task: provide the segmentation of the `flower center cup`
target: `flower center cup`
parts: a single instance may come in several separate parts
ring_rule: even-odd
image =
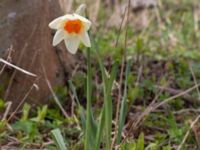
[[[74,33],[79,34],[81,30],[82,26],[82,25],[81,21],[77,19],[78,20],[70,20],[66,21],[64,27],[65,31],[67,31],[69,33]]]

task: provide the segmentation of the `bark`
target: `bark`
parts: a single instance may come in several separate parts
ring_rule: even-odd
[[[13,50],[11,57],[11,63],[16,65],[37,75],[37,78],[31,77],[16,70],[8,67],[7,66],[1,75],[0,73],[0,98],[3,97],[7,101],[12,101],[14,106],[18,105],[25,96],[31,87],[35,83],[40,89],[33,88],[33,89],[27,99],[28,102],[34,104],[42,104],[46,103],[51,93],[50,93],[47,85],[44,78],[44,74],[42,68],[42,64],[46,71],[48,79],[53,87],[62,85],[65,77],[64,72],[69,72],[74,62],[74,58],[69,54],[61,44],[59,54],[61,53],[63,59],[67,60],[67,63],[61,65],[61,62],[55,48],[51,45],[54,32],[48,28],[48,24],[51,20],[63,14],[59,0],[1,0],[0,3],[0,57],[7,58],[10,51],[8,50],[11,46]],[[0,63],[0,69],[4,66]]]

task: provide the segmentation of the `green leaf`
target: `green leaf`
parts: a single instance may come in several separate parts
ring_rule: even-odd
[[[138,150],[136,149],[137,147],[137,146],[134,140],[132,138],[129,143],[128,141],[127,143],[127,140],[125,143],[121,144],[121,150]]]
[[[139,136],[137,143],[137,150],[144,150],[144,134],[142,132]]]
[[[86,135],[85,142],[85,149],[90,150],[92,150],[94,148],[95,144],[95,140],[94,140],[96,136],[96,127],[95,122],[93,117],[92,108],[92,84],[91,77],[92,79],[91,64],[91,58],[90,53],[91,53],[89,48],[87,48],[87,97],[86,120],[86,132],[85,137]]]
[[[1,99],[0,100],[0,110],[5,108],[5,101]]]
[[[106,141],[106,149],[108,150],[110,149],[111,141],[112,124],[112,99],[111,95],[112,87],[115,77],[116,79],[118,65],[116,62],[113,67],[111,72],[110,77],[106,77],[106,80],[104,84],[105,85],[104,88],[104,96],[105,112],[105,125]]]
[[[123,98],[122,96],[122,101],[121,105],[119,118],[118,123],[118,125],[119,129],[118,127],[117,140],[117,144],[119,144],[121,140],[122,129],[124,125],[126,116],[128,111],[126,110],[128,110],[127,101],[127,88],[128,76],[130,72],[131,61],[129,61],[126,67],[125,76],[124,91]]]
[[[80,104],[80,102],[77,95],[75,86],[74,85],[71,80],[68,81],[69,85],[69,86],[75,98],[76,102],[78,106],[78,114],[80,115],[81,121],[81,125],[83,130],[85,131],[86,129],[86,123],[85,110]]]
[[[58,149],[59,150],[66,150],[67,149],[65,145],[65,143],[62,135],[60,129],[55,129],[51,131],[52,134],[55,142]]]
[[[22,110],[22,114],[21,121],[27,121],[29,115],[30,109],[31,108],[29,104],[25,103]]]
[[[4,131],[5,131],[6,123],[6,121],[0,121],[0,133]]]
[[[102,115],[104,114],[106,116],[102,116],[101,118],[105,118],[105,125],[104,126],[105,136],[106,150],[108,150],[110,149],[111,141],[111,137],[112,119],[112,105],[111,90],[113,82],[117,73],[116,72],[116,68],[117,70],[116,63],[112,69],[111,73],[110,78],[106,76],[105,68],[104,67],[103,62],[100,56],[98,45],[95,41],[93,37],[91,35],[91,40],[94,46],[95,46],[96,54],[98,61],[102,76],[103,84],[104,103],[105,110],[105,114],[102,111]],[[99,145],[100,140],[99,135],[101,131],[102,127],[104,123],[104,122],[102,119],[101,121],[102,124],[98,128],[97,141],[96,145]]]
[[[164,150],[171,150],[172,149],[170,145],[166,146],[165,146],[161,149]]]
[[[44,122],[45,117],[46,117],[48,106],[46,105],[41,108],[38,107],[37,116],[36,118],[32,118],[31,120],[39,123]]]
[[[98,150],[99,149],[102,135],[103,134],[102,130],[103,132],[103,128],[105,124],[105,106],[103,106],[100,116],[100,121],[97,129],[97,133],[95,143],[95,148],[93,149]]]
[[[128,103],[127,101],[128,105],[127,103],[128,106],[127,111],[129,111],[130,110],[132,105],[136,99],[137,98],[139,97],[140,89],[139,87],[135,87],[128,90],[128,97],[127,95],[128,99]]]
[[[30,121],[18,121],[12,125],[12,127],[14,130],[15,131],[24,133],[24,135],[29,136],[27,137],[31,140],[38,134],[39,134],[37,127],[37,126],[34,122]]]

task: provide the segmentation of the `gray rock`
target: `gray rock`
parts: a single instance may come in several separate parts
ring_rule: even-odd
[[[45,81],[42,65],[44,66],[48,79],[53,87],[58,85],[62,85],[64,79],[63,66],[61,66],[60,61],[55,49],[52,45],[52,40],[54,32],[48,27],[49,22],[55,18],[63,14],[60,7],[59,1],[55,0],[48,1],[36,0],[1,0],[0,7],[0,57],[7,58],[6,54],[6,50],[12,46],[14,51],[11,56],[11,63],[37,75],[37,78],[31,77],[18,71],[9,67],[6,67],[0,79],[0,87],[4,88],[3,94],[0,90],[0,98],[3,98],[7,101],[12,101],[14,106],[18,105],[24,97],[34,82],[39,88],[39,90],[33,89],[29,95],[27,101],[33,104],[49,103],[47,100],[51,94]],[[65,55],[61,55],[67,60],[67,67],[72,63],[73,57],[66,52],[68,51],[64,51]],[[2,68],[3,64],[0,64],[0,69]]]

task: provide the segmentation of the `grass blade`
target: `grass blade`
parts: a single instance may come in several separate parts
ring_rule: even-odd
[[[108,150],[110,149],[111,141],[112,121],[112,101],[111,94],[113,82],[116,77],[117,73],[117,69],[118,67],[117,63],[115,63],[113,68],[112,69],[110,77],[106,76],[106,74],[104,66],[102,62],[103,62],[101,58],[99,53],[99,49],[97,45],[97,44],[91,34],[91,39],[94,46],[95,46],[96,54],[100,68],[102,76],[103,84],[104,103],[104,109],[102,113],[100,124],[98,128],[98,132],[96,138],[96,145],[98,145],[100,144],[100,140],[99,136],[100,136],[102,132],[100,131],[103,130],[103,125],[104,127],[106,140],[106,150]],[[102,120],[106,119],[105,120],[105,121]]]
[[[57,147],[59,150],[65,150],[68,148],[66,148],[64,140],[62,135],[60,129],[55,129],[51,131],[52,134]]]
[[[102,134],[103,128],[105,124],[105,108],[104,106],[101,112],[99,125],[97,131],[95,142],[95,146],[94,150],[99,150],[100,145],[101,141]]]
[[[109,150],[111,145],[111,141],[112,137],[111,139],[112,125],[112,99],[111,94],[113,82],[116,77],[117,73],[117,69],[118,67],[117,63],[115,63],[112,69],[110,76],[111,77],[106,79],[107,81],[107,82],[103,84],[107,85],[105,87],[105,92],[106,90],[104,97],[105,97],[104,101],[105,105],[105,121],[106,135],[107,139],[106,140],[106,149]]]
[[[91,105],[92,105],[91,102],[91,77],[92,79],[91,73],[92,75],[91,70],[91,59],[90,52],[91,54],[89,47],[87,50],[87,100],[86,117],[86,132],[85,145],[85,149],[88,150],[93,149],[94,143],[93,141],[95,133],[93,122],[93,117]]]
[[[117,144],[119,144],[121,140],[122,129],[124,125],[127,112],[127,88],[128,76],[130,72],[131,62],[132,61],[129,61],[126,67],[125,75],[125,79],[124,92],[123,96],[120,110],[120,114],[118,122],[118,127],[117,140]]]
[[[144,135],[145,134],[141,133],[138,138],[137,145],[137,150],[144,150]]]
[[[78,105],[78,114],[80,115],[81,121],[81,125],[83,130],[85,131],[86,129],[86,123],[85,110],[80,104],[80,102],[77,95],[75,86],[74,85],[71,80],[68,81],[69,85],[69,86],[75,98],[76,102]]]

